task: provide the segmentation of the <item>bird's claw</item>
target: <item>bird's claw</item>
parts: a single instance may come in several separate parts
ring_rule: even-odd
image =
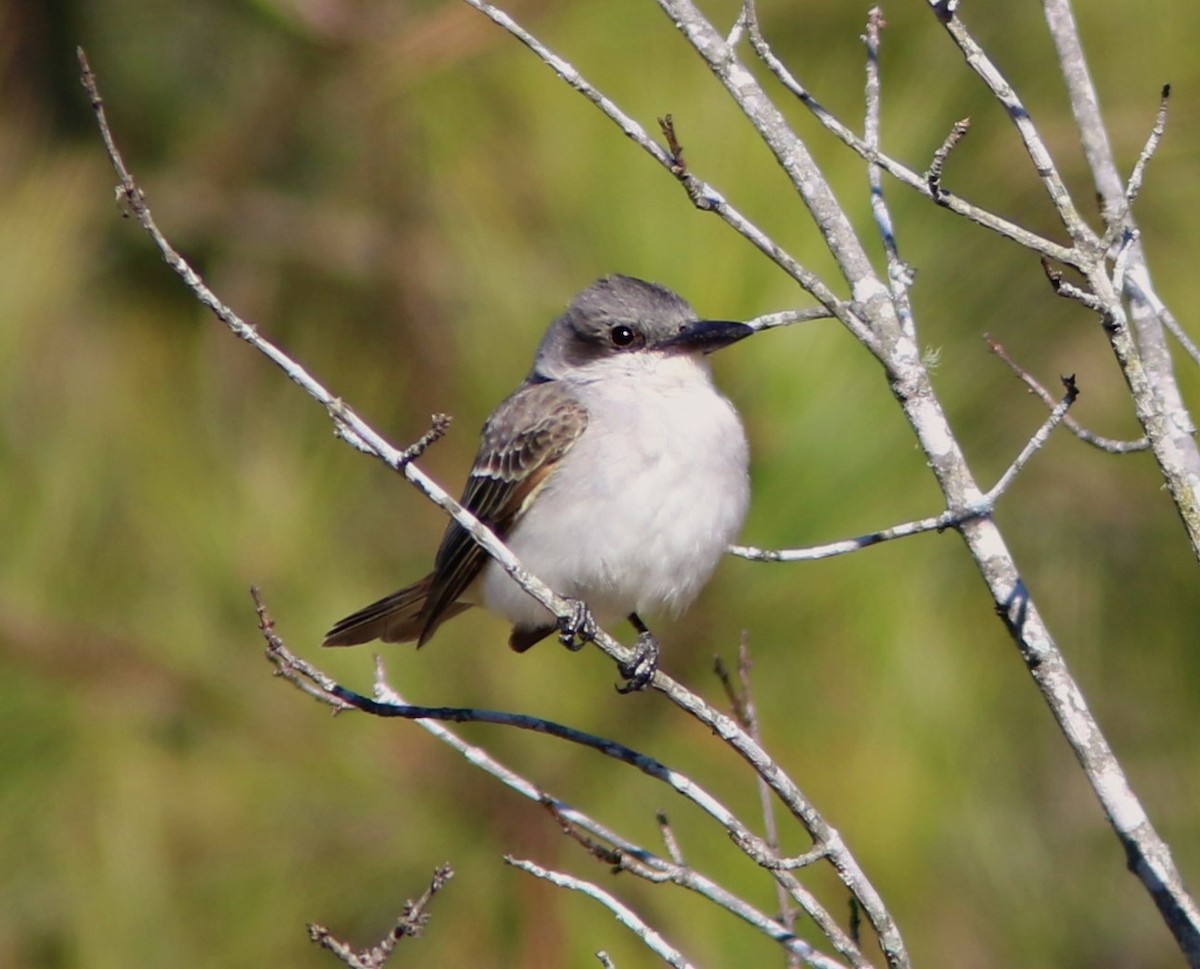
[[[643,629],[639,634],[633,648],[634,652],[630,662],[618,664],[618,672],[626,680],[625,684],[616,686],[618,693],[625,694],[642,690],[649,684],[657,670],[660,652],[658,640],[649,630]]]
[[[571,616],[558,619],[559,639],[562,644],[572,651],[578,651],[587,643],[594,639],[598,628],[595,620],[585,602],[577,599],[568,599],[572,609]]]

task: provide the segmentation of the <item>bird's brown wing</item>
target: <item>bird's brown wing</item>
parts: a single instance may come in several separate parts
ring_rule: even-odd
[[[560,383],[552,381],[525,385],[498,406],[484,427],[481,445],[460,503],[503,539],[561,460],[586,429],[588,417],[585,407]],[[430,586],[422,612],[423,626],[417,645],[424,644],[443,620],[449,618],[458,600],[486,564],[488,556],[463,527],[452,521],[447,528],[436,558]]]

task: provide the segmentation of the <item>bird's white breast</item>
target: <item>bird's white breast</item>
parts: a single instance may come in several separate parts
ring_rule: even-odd
[[[706,364],[694,357],[651,354],[617,358],[603,372],[587,374],[570,387],[589,412],[587,428],[543,486],[506,539],[523,565],[561,594],[585,600],[603,625],[632,613],[679,612],[693,600],[743,523],[748,503],[748,447],[742,425],[731,404],[714,389]],[[481,577],[484,605],[519,626],[546,623],[547,612],[490,562]]]

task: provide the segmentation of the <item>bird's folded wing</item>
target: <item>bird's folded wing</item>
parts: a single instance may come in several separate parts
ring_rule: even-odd
[[[551,381],[525,385],[498,406],[484,427],[481,445],[460,503],[503,539],[587,426],[587,411],[562,383]],[[451,607],[477,576],[487,561],[487,554],[464,529],[453,520],[448,526],[437,555],[429,595],[423,612],[424,628],[418,644],[422,644],[436,629],[444,611]]]

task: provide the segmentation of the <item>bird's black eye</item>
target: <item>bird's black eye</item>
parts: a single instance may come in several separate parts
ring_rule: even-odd
[[[621,348],[626,348],[633,344],[635,340],[635,333],[630,327],[623,325],[616,325],[610,332],[610,338],[614,346]]]

